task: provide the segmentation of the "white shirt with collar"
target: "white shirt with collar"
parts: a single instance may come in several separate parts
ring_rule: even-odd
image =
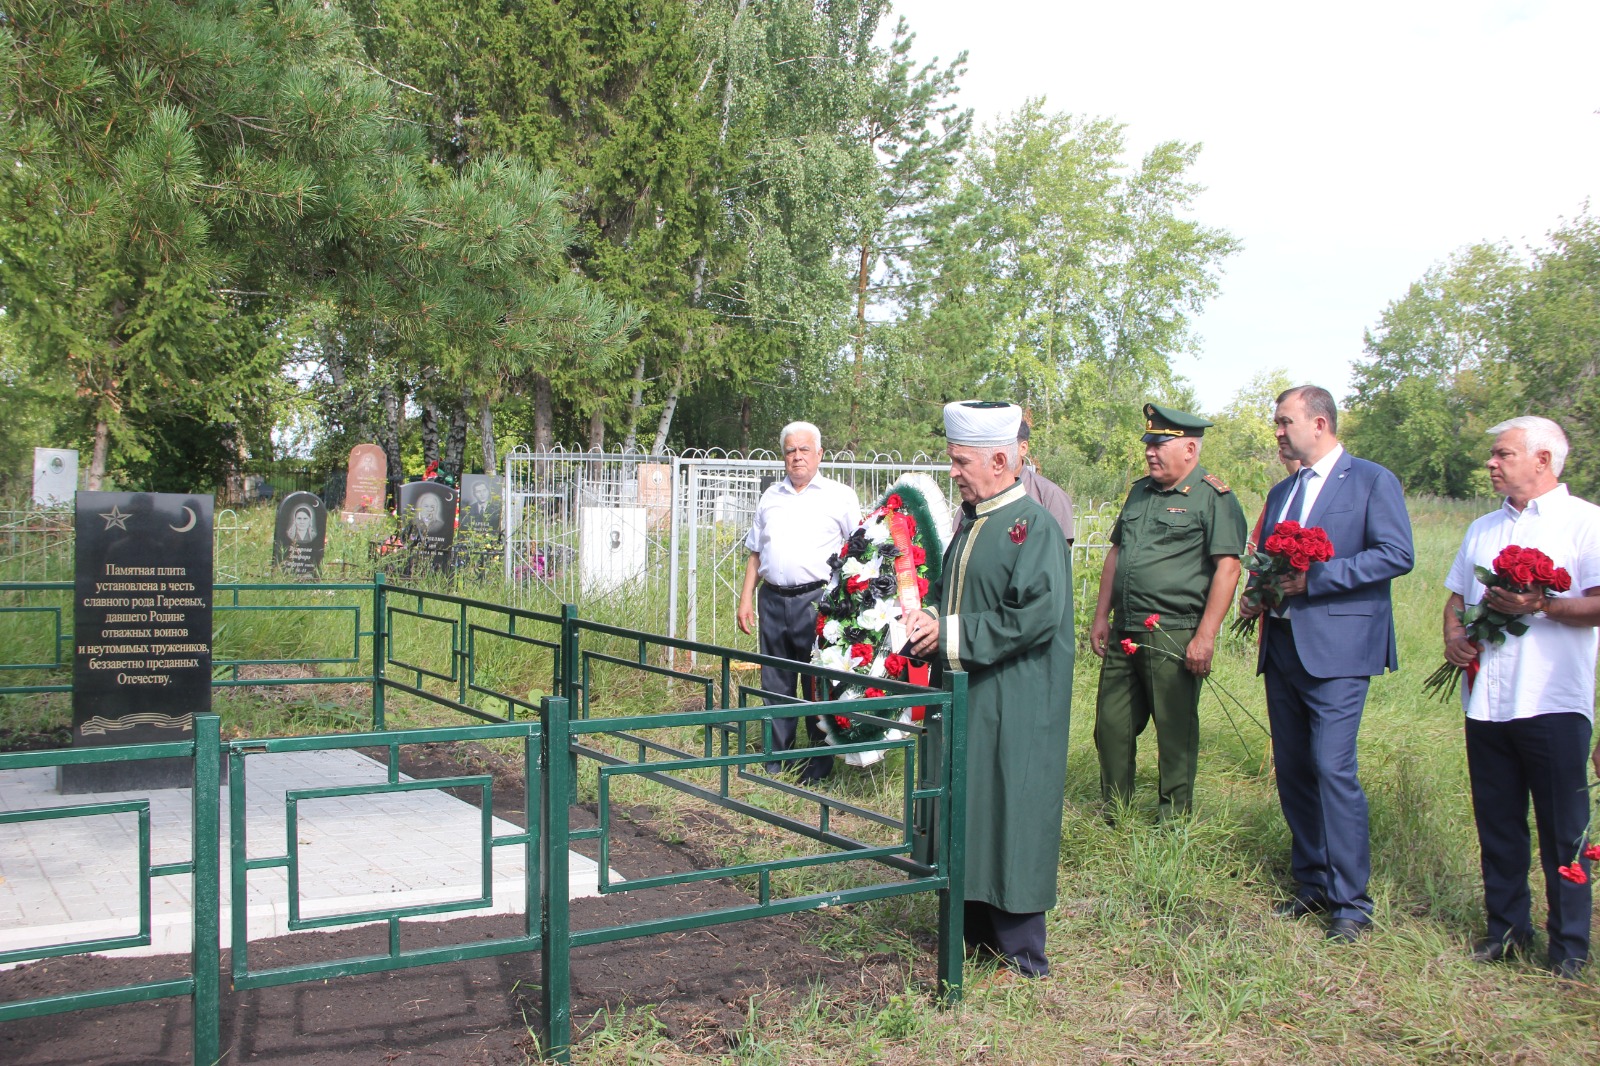
[[[1581,713],[1592,721],[1597,647],[1600,643],[1595,627],[1575,627],[1538,615],[1524,616],[1530,627],[1521,637],[1508,635],[1501,645],[1486,645],[1480,652],[1479,671],[1469,694],[1463,679],[1463,702],[1467,717],[1478,721],[1502,722],[1561,712]],[[1600,507],[1571,495],[1564,483],[1531,501],[1519,512],[1507,501],[1499,509],[1471,523],[1444,585],[1461,596],[1469,606],[1482,600],[1486,589],[1475,577],[1474,566],[1492,567],[1493,559],[1509,544],[1538,549],[1571,574],[1573,587],[1561,597],[1583,596],[1585,589],[1600,586]]]
[[[1290,520],[1302,523],[1312,513],[1315,503],[1335,466],[1344,453],[1343,444],[1336,444],[1326,455],[1309,467],[1303,467],[1295,476],[1301,481],[1298,514],[1292,515],[1286,514],[1294,493],[1292,489],[1289,497],[1285,498],[1284,509],[1277,518],[1279,522]],[[1312,472],[1309,476],[1304,472],[1308,469]]]
[[[760,554],[759,577],[767,584],[786,586],[803,585],[830,577],[829,560],[861,523],[861,508],[855,493],[844,484],[818,474],[802,490],[796,491],[787,476],[767,488],[759,499],[754,522],[745,540],[746,549]]]

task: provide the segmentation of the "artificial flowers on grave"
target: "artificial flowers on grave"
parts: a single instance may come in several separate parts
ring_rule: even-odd
[[[862,684],[836,683],[829,686],[832,700],[884,697],[886,691],[867,682],[879,678],[927,685],[929,665],[899,654],[907,639],[904,616],[921,607],[931,582],[937,579],[950,525],[950,514],[943,493],[927,474],[906,474],[895,483],[830,560],[830,588],[818,602],[817,634],[811,662],[833,670],[862,675]],[[901,734],[864,718],[836,712],[821,716],[828,743],[839,745],[900,738]],[[884,758],[885,751],[846,752],[846,764],[866,767]],[[911,708],[900,717],[903,722],[920,721],[922,708]]]
[[[1475,575],[1485,589],[1504,588],[1514,592],[1541,590],[1547,598],[1571,588],[1571,576],[1566,569],[1555,565],[1553,560],[1539,549],[1508,545],[1494,560],[1491,568],[1474,566]],[[1481,647],[1484,643],[1499,645],[1509,636],[1522,636],[1531,626],[1522,616],[1503,614],[1490,609],[1480,602],[1455,611],[1469,639]],[[1459,667],[1447,661],[1426,678],[1422,686],[1425,692],[1445,700],[1453,696],[1464,675],[1469,695],[1479,667],[1478,659],[1465,667]]]
[[[1211,687],[1233,730],[1247,753],[1254,759],[1254,752],[1241,731],[1229,707],[1230,702],[1266,736],[1270,745],[1271,733],[1250,710],[1209,674],[1201,679],[1203,687]],[[1143,622],[1145,629],[1153,634],[1161,634],[1167,647],[1162,647],[1125,638],[1119,642],[1124,654],[1132,656],[1143,650],[1182,662],[1186,661],[1185,649],[1179,648],[1169,632],[1160,627],[1160,614],[1152,613]]]

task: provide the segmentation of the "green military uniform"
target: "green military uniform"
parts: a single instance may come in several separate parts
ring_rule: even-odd
[[[1199,740],[1198,705],[1203,680],[1185,668],[1184,654],[1204,611],[1219,556],[1240,556],[1244,549],[1248,525],[1240,505],[1224,483],[1198,465],[1172,488],[1163,488],[1148,476],[1134,483],[1110,537],[1118,552],[1111,599],[1111,640],[1105,656],[1098,689],[1095,740],[1100,762],[1102,798],[1109,803],[1130,800],[1134,789],[1136,739],[1153,718],[1157,730],[1160,815],[1188,812],[1192,803]],[[1173,436],[1198,436],[1211,422],[1155,405],[1146,405],[1146,442]],[[1128,656],[1120,644],[1125,637],[1145,646]],[[1146,629],[1145,619],[1159,614],[1159,630]]]
[[[939,604],[939,667],[968,671],[966,898],[1018,914],[1042,912],[1054,906],[1062,819],[1074,648],[1070,559],[1059,523],[1017,483],[970,509],[946,552],[942,577],[930,590],[929,602]]]

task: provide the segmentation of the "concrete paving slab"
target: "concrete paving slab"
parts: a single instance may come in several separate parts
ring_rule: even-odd
[[[381,909],[455,903],[463,907],[426,920],[523,911],[525,863],[523,845],[492,847],[486,874],[482,845],[484,820],[480,809],[435,788],[301,799],[293,805],[300,918],[359,914]],[[137,934],[139,899],[138,814],[120,813],[0,824],[0,952]],[[385,783],[386,767],[366,756],[349,750],[249,755],[246,761],[246,856],[252,860],[288,854],[289,791]],[[175,789],[62,796],[56,792],[54,768],[0,771],[0,812],[148,799],[152,864],[187,862],[191,835],[191,790]],[[191,875],[183,874],[151,878],[151,944],[102,953],[111,956],[187,953],[191,939]],[[248,872],[245,908],[251,941],[289,932],[290,871],[278,867]],[[232,901],[229,847],[229,789],[221,793],[221,946],[230,944]],[[598,867],[591,858],[570,854],[569,894],[573,898],[597,895]],[[495,839],[521,833],[512,823],[491,817],[488,832]]]

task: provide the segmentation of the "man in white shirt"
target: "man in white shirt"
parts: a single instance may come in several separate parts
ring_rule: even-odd
[[[852,489],[816,473],[821,459],[820,430],[809,422],[792,422],[779,435],[787,476],[766,489],[758,502],[755,520],[745,540],[749,555],[737,612],[737,625],[747,635],[757,620],[757,578],[761,581],[758,624],[761,654],[804,662],[809,660],[816,633],[816,602],[824,594],[830,574],[829,560],[861,523],[860,505]],[[796,672],[763,665],[760,682],[770,705],[784,703],[796,694]],[[775,718],[773,724],[774,742],[780,751],[796,747],[796,718]],[[832,774],[833,756],[812,756],[800,775],[801,784],[820,780]],[[823,746],[826,738],[815,721],[806,718],[808,746]],[[767,763],[768,772],[778,772],[780,763]]]
[[[1548,965],[1560,977],[1574,976],[1587,964],[1591,910],[1588,860],[1580,857],[1589,818],[1586,755],[1590,754],[1600,599],[1600,507],[1572,496],[1558,479],[1568,452],[1567,438],[1555,421],[1525,415],[1498,424],[1487,465],[1493,487],[1506,498],[1501,508],[1471,524],[1445,583],[1450,592],[1442,622],[1448,661],[1463,668],[1477,662],[1476,678],[1462,684],[1467,758],[1484,883],[1488,935],[1474,946],[1472,958],[1488,963],[1528,953],[1533,937],[1528,879],[1531,849],[1526,810],[1532,798],[1548,905]],[[1495,556],[1511,544],[1542,551],[1572,575],[1572,589],[1549,599],[1542,591],[1487,590],[1475,579],[1474,566],[1490,568]],[[1481,601],[1501,614],[1522,616],[1528,631],[1481,648],[1469,640],[1458,613],[1467,604]],[[1585,874],[1584,884],[1562,877],[1557,869],[1576,861]],[[1600,773],[1600,752],[1592,754]]]

